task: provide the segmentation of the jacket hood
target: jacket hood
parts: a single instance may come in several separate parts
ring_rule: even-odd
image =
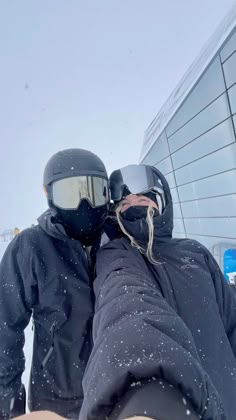
[[[41,227],[43,231],[45,231],[48,235],[61,240],[70,239],[65,230],[62,224],[61,224],[57,222],[52,209],[48,209],[37,219],[40,227]]]
[[[165,195],[166,203],[165,209],[161,215],[159,213],[158,215],[154,217],[154,241],[166,238],[170,238],[172,237],[173,227],[173,203],[170,188],[168,183],[166,179],[162,173],[156,168],[152,166],[152,169],[155,175],[161,180],[163,187]]]
[[[156,177],[156,185],[161,181],[165,196],[165,207],[161,215],[158,210],[155,210],[153,217],[154,233],[154,241],[153,239],[154,246],[160,242],[164,242],[172,237],[173,225],[173,207],[171,194],[169,186],[165,178],[161,172],[154,167],[152,169],[154,176],[154,181]],[[122,223],[124,227],[128,232],[140,245],[144,250],[149,240],[149,230],[148,225],[146,219],[148,206],[132,206],[125,211],[125,212],[121,214]]]

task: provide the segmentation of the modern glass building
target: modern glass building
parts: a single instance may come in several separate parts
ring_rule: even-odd
[[[174,236],[182,238],[186,237],[198,240],[211,250],[222,267],[223,253],[228,248],[236,248],[236,6],[234,6],[185,75],[159,112],[146,131],[140,159],[140,163],[144,163],[153,165],[160,169],[168,180],[172,193],[174,205]]]

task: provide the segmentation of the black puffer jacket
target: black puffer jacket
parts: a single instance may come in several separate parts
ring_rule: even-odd
[[[122,418],[134,415],[143,415],[162,420],[195,419],[199,416],[204,420],[235,420],[236,416],[236,296],[226,282],[217,264],[209,252],[198,242],[186,239],[172,239],[172,203],[168,185],[163,178],[167,198],[167,209],[155,222],[154,254],[160,263],[156,265],[151,264],[138,250],[131,246],[127,238],[117,239],[104,246],[99,252],[97,259],[97,278],[95,282],[96,305],[93,330],[94,346],[83,382],[85,397],[80,416],[81,420],[97,420],[111,415],[114,407],[118,407],[117,415],[110,418]],[[147,383],[149,388],[145,395],[140,392],[140,388],[146,389]]]
[[[7,418],[11,415],[19,415],[22,409],[16,400],[15,407],[19,406],[19,410],[15,409],[13,404],[21,385],[21,376],[24,369],[23,347],[24,341],[24,329],[27,325],[33,312],[34,334],[34,345],[31,378],[29,393],[29,405],[31,410],[48,409],[69,418],[78,418],[83,397],[82,386],[82,379],[87,361],[91,350],[91,324],[93,312],[93,297],[91,285],[92,278],[86,254],[79,241],[73,240],[67,237],[61,225],[52,223],[52,214],[48,211],[39,218],[39,225],[24,231],[10,243],[2,259],[0,267],[0,418]],[[10,405],[13,413],[10,413]]]

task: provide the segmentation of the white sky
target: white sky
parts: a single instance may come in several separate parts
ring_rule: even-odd
[[[233,0],[170,0],[165,2],[158,0],[40,0],[0,1],[0,192],[0,230],[17,226],[23,228],[31,225],[47,206],[42,190],[42,175],[45,164],[52,154],[64,148],[77,147],[88,149],[98,154],[106,165],[109,172],[129,163],[137,162],[140,154],[144,131],[205,43],[234,2]]]

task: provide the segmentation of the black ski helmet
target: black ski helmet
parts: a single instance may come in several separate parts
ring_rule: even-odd
[[[101,229],[104,220],[108,210],[108,201],[105,205],[98,207],[92,207],[88,201],[83,199],[77,210],[64,210],[59,208],[53,204],[52,195],[52,187],[54,182],[62,179],[80,176],[89,176],[102,178],[108,180],[106,169],[100,158],[93,153],[83,149],[74,148],[72,149],[66,149],[58,152],[51,157],[45,167],[43,178],[43,183],[45,191],[47,195],[48,205],[52,210],[56,220],[64,225],[68,234],[72,237],[78,238],[87,243],[94,238]]]
[[[103,163],[99,157],[93,153],[83,149],[73,148],[71,149],[66,149],[58,152],[51,157],[46,165],[44,172],[43,179],[43,183],[48,193],[48,188],[54,181],[68,177],[84,175],[100,176],[108,180],[106,169]]]

